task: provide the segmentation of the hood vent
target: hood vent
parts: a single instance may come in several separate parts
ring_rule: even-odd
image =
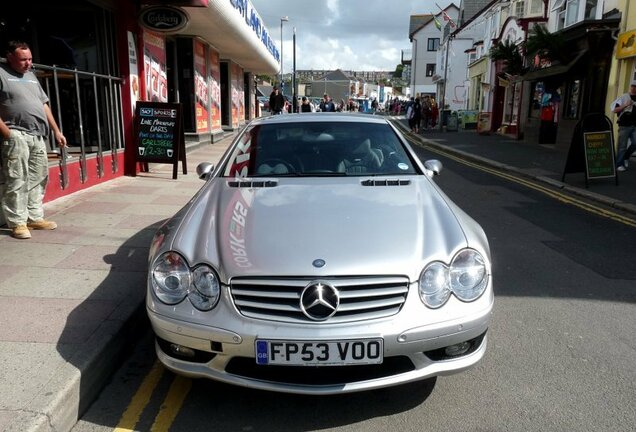
[[[234,188],[259,188],[274,187],[278,185],[278,181],[268,180],[235,180],[233,181],[228,181],[228,186]]]
[[[361,182],[362,186],[406,186],[411,184],[411,180],[389,179],[378,180],[374,179],[368,179],[370,180],[365,180]]]

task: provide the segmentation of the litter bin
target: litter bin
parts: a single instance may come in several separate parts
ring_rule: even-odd
[[[443,126],[447,126],[448,118],[451,112],[451,110],[441,110],[441,118],[440,120],[442,128]]]
[[[446,126],[446,131],[458,131],[458,116],[456,111],[452,111],[448,116]]]

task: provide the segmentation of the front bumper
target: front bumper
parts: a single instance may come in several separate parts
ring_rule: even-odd
[[[485,354],[487,343],[487,330],[493,303],[488,307],[469,317],[415,328],[398,329],[399,320],[382,320],[374,324],[357,325],[355,333],[350,325],[336,326],[317,334],[309,329],[304,336],[299,335],[298,328],[290,328],[290,333],[286,333],[285,325],[271,323],[271,327],[264,326],[257,334],[246,335],[216,327],[212,327],[175,320],[148,310],[151,323],[157,337],[156,350],[159,360],[169,369],[181,375],[197,378],[207,378],[243,387],[298,394],[321,395],[354,392],[382,388],[438,376],[462,372],[474,366]],[[384,361],[382,365],[340,366],[258,366],[255,359],[255,339],[260,338],[299,340],[345,340],[381,337],[384,341]],[[471,348],[466,354],[455,357],[440,357],[443,348],[467,341],[471,341]],[[171,343],[194,350],[199,354],[194,358],[187,359],[169,349]]]

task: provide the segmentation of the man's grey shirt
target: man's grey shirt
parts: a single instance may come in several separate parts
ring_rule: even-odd
[[[23,131],[36,136],[48,137],[49,129],[48,121],[44,109],[44,104],[50,101],[33,72],[29,71],[25,75],[14,71],[8,64],[0,63],[0,117],[9,128]]]

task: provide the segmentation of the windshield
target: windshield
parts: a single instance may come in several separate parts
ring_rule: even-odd
[[[417,169],[393,129],[387,124],[377,124],[354,122],[307,122],[288,124],[267,124],[254,126],[245,132],[223,171],[225,177],[271,177],[294,176],[392,175],[416,174]]]

